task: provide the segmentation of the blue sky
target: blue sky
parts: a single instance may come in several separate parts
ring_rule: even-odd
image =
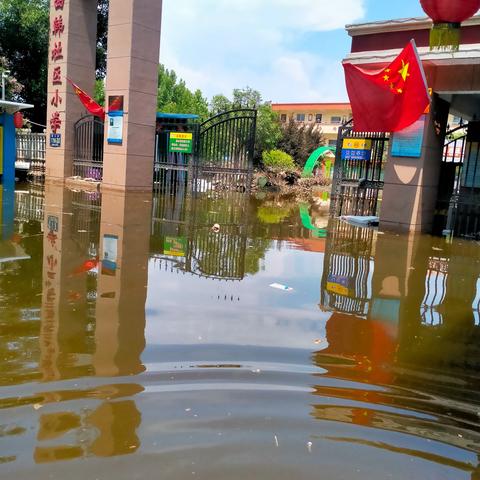
[[[347,99],[344,84],[341,60],[350,49],[350,39],[344,29],[345,24],[424,15],[418,0],[404,0],[397,2],[383,0],[164,0],[164,5],[160,60],[169,68],[173,68],[191,89],[200,88],[208,98],[218,93],[229,95],[233,89],[249,86],[260,91],[265,99],[275,102],[304,102],[343,101]]]

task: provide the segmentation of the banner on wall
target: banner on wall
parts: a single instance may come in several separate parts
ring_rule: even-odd
[[[107,141],[110,144],[122,144],[123,142],[124,104],[124,96],[108,96],[108,118]]]

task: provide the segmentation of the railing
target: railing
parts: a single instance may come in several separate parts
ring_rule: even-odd
[[[20,134],[17,134],[16,140],[17,162],[29,163],[28,169],[30,174],[37,176],[43,176],[45,172],[46,142],[46,134],[42,133],[24,133]]]

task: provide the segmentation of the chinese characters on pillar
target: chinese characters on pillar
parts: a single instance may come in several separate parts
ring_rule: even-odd
[[[65,0],[53,0],[53,6],[55,13],[51,27],[51,47],[50,58],[53,65],[52,76],[49,80],[54,87],[62,86],[63,82],[62,67],[54,64],[63,59],[63,53],[62,38],[65,30],[65,26],[62,13],[64,9]],[[49,121],[50,133],[50,147],[61,147],[61,136],[62,118],[58,109],[64,101],[58,88],[55,88],[50,100],[50,105],[55,108],[51,112]]]

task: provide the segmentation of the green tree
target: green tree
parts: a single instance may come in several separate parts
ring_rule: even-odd
[[[49,0],[0,0],[0,56],[5,58],[10,67],[11,74],[23,87],[22,91],[14,93],[16,100],[34,104],[36,109],[25,112],[27,116],[36,123],[45,124],[46,119],[49,34]],[[99,0],[98,4],[97,27],[97,78],[104,78],[106,71],[106,59],[108,20],[108,0]]]
[[[267,150],[271,150],[275,149],[282,135],[278,114],[272,110],[271,104],[267,102],[263,102],[261,93],[247,86],[242,89],[234,89],[232,93],[233,100],[228,99],[225,95],[215,95],[212,99],[210,106],[210,115],[215,115],[230,110],[238,108],[257,108],[258,112],[257,119],[257,126],[255,143],[254,162],[261,163],[262,153]]]
[[[233,104],[234,108],[259,108],[262,104],[262,98],[261,93],[247,86],[242,89],[233,89]]]
[[[102,79],[97,79],[95,83],[95,87],[94,98],[97,103],[102,106],[105,106],[105,87],[104,80]]]
[[[10,66],[11,74],[25,87],[17,96],[18,100],[35,104],[35,109],[28,113],[31,119],[37,123],[44,124],[46,115],[46,87],[48,63],[49,28],[49,0],[0,0],[0,56],[4,57]]]
[[[98,0],[97,9],[97,34],[96,57],[96,79],[104,79],[106,75],[106,62],[108,39],[108,18],[109,0]]]
[[[278,114],[273,111],[270,103],[266,103],[258,107],[257,126],[254,161],[258,163],[260,161],[263,152],[275,149],[282,136],[282,132]]]
[[[159,65],[157,107],[159,111],[170,113],[184,113],[197,114],[203,119],[208,116],[208,102],[203,96],[200,90],[193,92],[190,91],[183,80],[179,79],[174,71],[166,69],[164,65]]]
[[[213,97],[210,104],[210,114],[213,116],[218,114],[232,109],[232,103],[225,95],[219,94]]]
[[[317,128],[316,125],[300,125],[291,118],[288,123],[282,128],[282,136],[278,143],[278,148],[292,156],[298,166],[302,168],[305,164],[308,158],[315,149],[325,144],[324,138],[320,129]]]

